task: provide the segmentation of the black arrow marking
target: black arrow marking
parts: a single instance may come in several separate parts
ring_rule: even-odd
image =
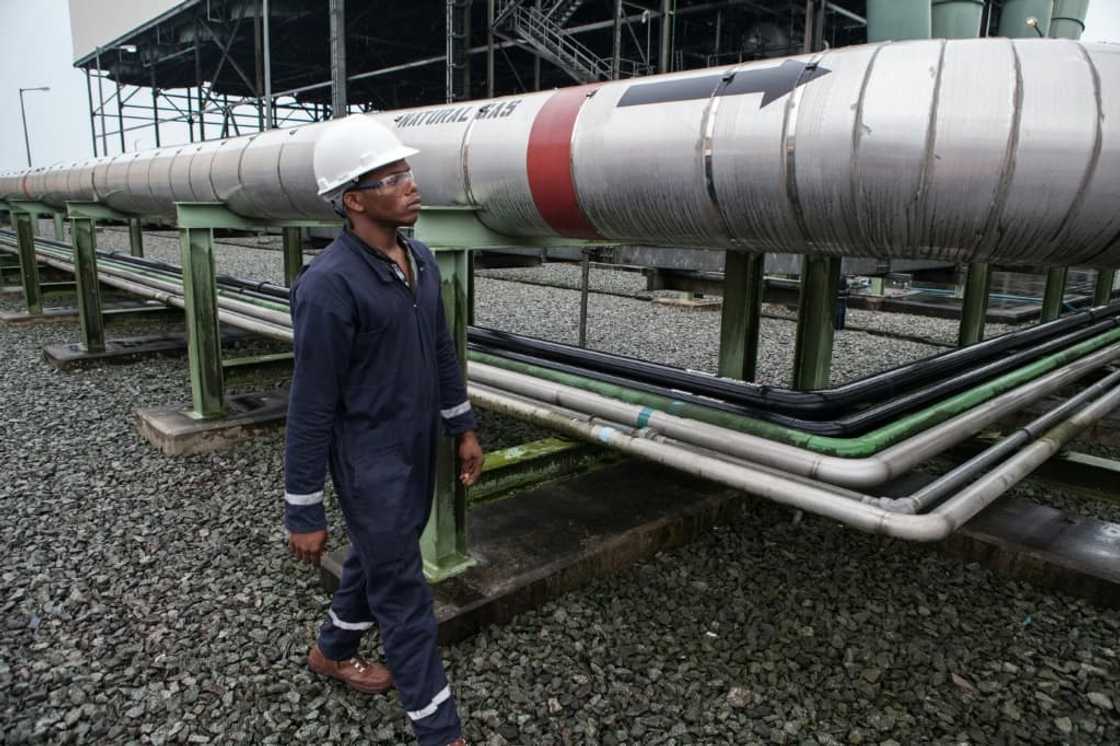
[[[635,85],[628,89],[618,103],[619,107],[709,98],[714,95],[723,96],[762,93],[760,109],[791,92],[797,87],[829,74],[831,70],[819,66],[815,63],[806,63],[794,60],[785,60],[783,64],[756,70],[744,70],[736,73],[704,76]]]

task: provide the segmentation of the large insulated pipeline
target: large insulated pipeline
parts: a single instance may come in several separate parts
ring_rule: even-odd
[[[1120,48],[1052,39],[961,39],[883,43],[646,78],[622,80],[483,101],[371,114],[422,152],[411,159],[428,205],[477,207],[480,220],[499,233],[520,237],[565,237],[650,245],[1006,264],[1120,267]],[[60,207],[67,201],[99,201],[125,213],[174,219],[175,202],[220,202],[242,216],[263,220],[332,218],[329,208],[317,197],[311,162],[314,143],[331,122],[41,168],[0,178],[0,197],[38,200]]]
[[[918,515],[890,511],[872,504],[876,498],[793,476],[747,461],[736,462],[687,447],[633,426],[601,423],[594,417],[472,381],[469,388],[470,398],[481,406],[539,424],[588,441],[595,442],[752,494],[840,521],[861,530],[914,541],[936,541],[944,539],[1041,465],[1081,432],[1120,406],[1120,387],[1116,387],[1054,427],[955,495],[931,512]],[[1114,360],[1120,352],[1113,349]]]

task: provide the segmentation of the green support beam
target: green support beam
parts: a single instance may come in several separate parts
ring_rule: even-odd
[[[97,269],[96,246],[96,229],[94,219],[87,217],[73,217],[71,221],[71,233],[74,250],[74,260],[81,334],[81,350],[88,352],[103,352],[105,348],[104,323]]]
[[[285,285],[290,288],[303,265],[303,229],[299,227],[285,227],[283,231],[283,245]]]
[[[40,282],[37,259],[34,246],[35,242],[34,223],[37,218],[33,214],[23,211],[15,211],[13,215],[16,225],[17,243],[20,262],[21,283],[23,290],[27,312],[32,315],[39,315],[43,312]]]
[[[285,231],[285,269],[289,269],[289,230],[299,231],[304,227],[338,227],[341,221],[287,220],[272,221],[246,218],[231,211],[221,203],[199,202],[181,202],[176,204],[178,226],[180,233],[191,379],[193,409],[187,414],[198,419],[219,418],[225,414],[223,364],[221,353],[214,262],[213,229],[230,229],[260,231],[279,227]]]
[[[973,263],[968,266],[961,315],[958,340],[959,346],[963,347],[980,342],[984,337],[992,277],[991,268],[988,263]]]
[[[1098,306],[1107,304],[1111,302],[1112,295],[1115,284],[1116,270],[1098,270],[1097,275],[1094,292],[1094,305]]]
[[[1061,314],[1068,276],[1068,267],[1052,268],[1048,271],[1046,281],[1041,311],[1041,322],[1047,322],[1057,319]]]
[[[93,202],[71,201],[65,206],[71,223],[71,237],[74,251],[75,276],[78,299],[82,349],[88,352],[100,352],[105,350],[104,318],[97,272],[96,245],[96,226],[99,221],[123,221],[129,223],[131,239],[134,221],[139,228],[139,219],[120,212],[101,203]]]
[[[537,248],[554,245],[586,245],[565,239],[561,241],[515,239],[494,232],[478,221],[473,208],[424,208],[413,234],[435,252],[441,275],[444,309],[465,375],[467,320],[470,316],[469,279],[469,250],[527,247]],[[466,525],[467,493],[458,479],[457,453],[453,439],[446,438],[440,443],[437,456],[437,477],[431,516],[421,538],[421,544],[426,575],[432,583],[462,573],[476,562],[469,557]]]
[[[818,256],[803,256],[800,288],[797,331],[794,356],[793,388],[797,390],[814,390],[829,386],[834,335],[834,322],[842,261],[840,257]]]
[[[65,241],[65,226],[64,228],[65,217],[64,213],[56,212],[53,216],[55,239],[59,241]]]
[[[143,257],[144,255],[142,221],[137,217],[130,217],[128,219],[130,246],[130,255],[136,257]]]
[[[765,254],[749,254],[738,252],[726,252],[725,260],[719,356],[719,376],[747,381],[755,380],[757,362],[764,283]]]
[[[213,228],[184,227],[180,224],[181,256],[192,390],[193,409],[187,414],[196,419],[218,418],[225,414],[223,375],[215,277],[213,242]]]

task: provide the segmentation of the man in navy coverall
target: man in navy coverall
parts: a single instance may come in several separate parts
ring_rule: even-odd
[[[309,658],[309,668],[369,694],[384,691],[395,683],[420,745],[463,744],[460,723],[442,664],[430,590],[423,574],[419,538],[429,516],[433,492],[437,441],[442,431],[457,438],[462,483],[476,482],[483,459],[454,344],[444,317],[438,267],[428,247],[398,235],[398,228],[416,223],[421,200],[406,157],[418,151],[403,146],[392,131],[367,117],[356,115],[328,125],[314,150],[315,171],[320,191],[349,222],[335,241],[299,274],[291,290],[295,362],[288,414],[285,459],[285,522],[294,556],[317,564],[326,547],[327,533],[322,499],[328,465],[351,543],[340,582]],[[376,623],[379,629],[390,671],[358,656],[360,637]]]

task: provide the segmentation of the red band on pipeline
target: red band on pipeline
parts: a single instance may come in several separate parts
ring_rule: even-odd
[[[602,238],[579,206],[571,168],[571,137],[579,111],[588,96],[599,85],[590,85],[559,90],[548,100],[537,114],[530,131],[526,157],[529,186],[536,206],[542,217],[557,233],[569,237],[592,239]]]

